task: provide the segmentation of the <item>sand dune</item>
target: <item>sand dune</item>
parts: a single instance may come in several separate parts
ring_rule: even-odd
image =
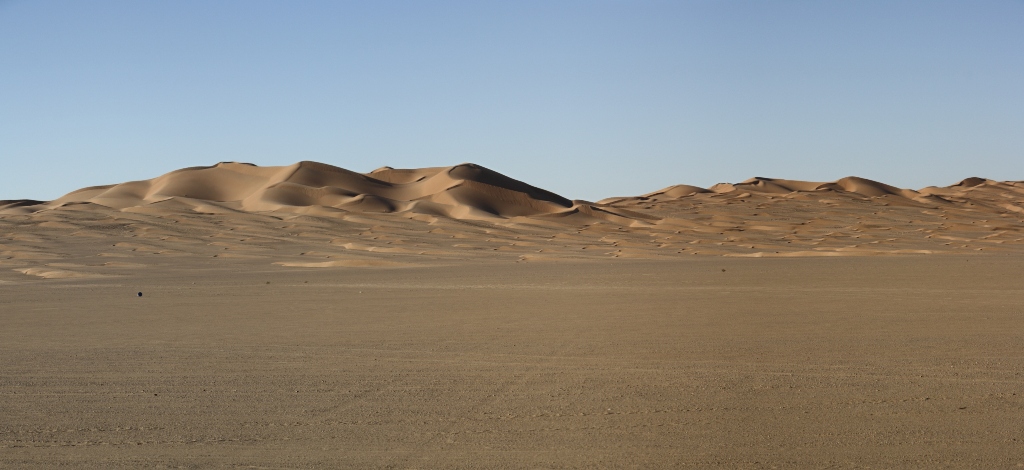
[[[422,264],[471,259],[529,262],[556,259],[675,258],[693,255],[761,257],[870,256],[1021,252],[1024,247],[1024,183],[971,177],[950,186],[910,190],[851,176],[827,183],[758,177],[704,188],[679,184],[640,196],[608,198],[595,203],[567,198],[474,164],[417,169],[382,168],[363,174],[316,162],[300,162],[290,166],[262,167],[237,162],[179,170],[148,180],[79,189],[53,201],[12,200],[0,202],[0,264],[19,270],[42,268],[53,262],[74,262],[104,270],[103,263],[113,257],[147,265],[181,257],[260,262],[270,266],[347,267]]]
[[[313,206],[338,209],[348,212],[372,212],[377,213],[412,212],[432,214],[461,219],[526,216],[558,212],[573,208],[573,202],[558,195],[529,185],[475,164],[462,164],[451,167],[410,170],[397,170],[386,167],[364,174],[314,162],[300,162],[286,167],[262,167],[241,163],[222,163],[209,167],[186,168],[149,180],[85,188],[68,194],[47,204],[30,201],[4,201],[0,207],[9,212],[30,212],[73,204],[90,203],[116,209],[124,209],[163,203],[163,207],[188,207],[199,212],[221,212],[227,210],[251,212],[297,212]]]

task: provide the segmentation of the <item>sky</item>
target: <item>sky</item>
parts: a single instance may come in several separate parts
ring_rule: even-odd
[[[169,1],[165,2],[0,0],[0,199],[52,199],[77,188],[151,178],[179,168],[235,161],[278,166],[311,159],[363,173],[382,166],[413,168],[473,162],[570,198],[591,199],[645,193],[674,184],[709,185],[757,176],[822,181],[855,175],[909,188],[950,185],[968,176],[1024,181],[1024,1],[528,1]]]

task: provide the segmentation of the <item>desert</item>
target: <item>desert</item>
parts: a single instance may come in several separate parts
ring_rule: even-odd
[[[477,164],[410,169],[383,167],[363,174],[323,163],[307,161],[272,167],[230,162],[182,169],[150,179],[84,188],[50,201],[0,200],[0,466],[7,468],[249,467],[254,468],[1011,468],[1023,466],[1024,368],[1024,182],[969,177],[951,185],[908,189],[854,176],[821,183],[762,177],[704,187],[681,184],[640,195],[589,201],[565,197]]]

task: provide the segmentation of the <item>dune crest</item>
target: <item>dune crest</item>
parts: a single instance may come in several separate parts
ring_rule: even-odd
[[[900,188],[865,178],[850,176],[831,182],[816,182],[758,177],[754,177],[738,183],[720,183],[706,189],[695,186],[676,185],[643,195],[638,198],[656,198],[660,200],[690,196],[696,194],[712,192],[721,194],[736,192],[753,192],[771,194],[784,194],[804,192],[842,192],[865,197],[878,197],[890,195],[913,199],[930,193],[928,188],[922,191]],[[972,188],[990,181],[980,178],[969,178],[943,189],[955,190]]]
[[[447,167],[401,170],[385,167],[363,174],[316,162],[305,161],[283,167],[260,167],[247,163],[224,162],[208,167],[185,168],[148,180],[84,188],[47,203],[35,201],[5,201],[0,209],[17,209],[23,213],[50,209],[70,204],[90,203],[121,210],[169,202],[195,208],[212,206],[247,212],[297,212],[315,206],[351,212],[418,212],[460,219],[504,218],[555,213],[572,209],[573,202],[558,195],[508,177],[481,166],[468,163]]]

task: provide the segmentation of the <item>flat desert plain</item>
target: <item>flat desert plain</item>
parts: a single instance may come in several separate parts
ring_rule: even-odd
[[[7,468],[932,468],[1017,468],[1024,460],[1024,184],[972,178],[948,187],[908,191],[857,177],[819,184],[761,178],[706,189],[680,185],[646,195],[593,202],[570,200],[472,164],[417,170],[382,169],[365,175],[306,161],[286,168],[232,164],[182,170],[150,180],[82,189],[54,201],[0,201],[0,467]]]

